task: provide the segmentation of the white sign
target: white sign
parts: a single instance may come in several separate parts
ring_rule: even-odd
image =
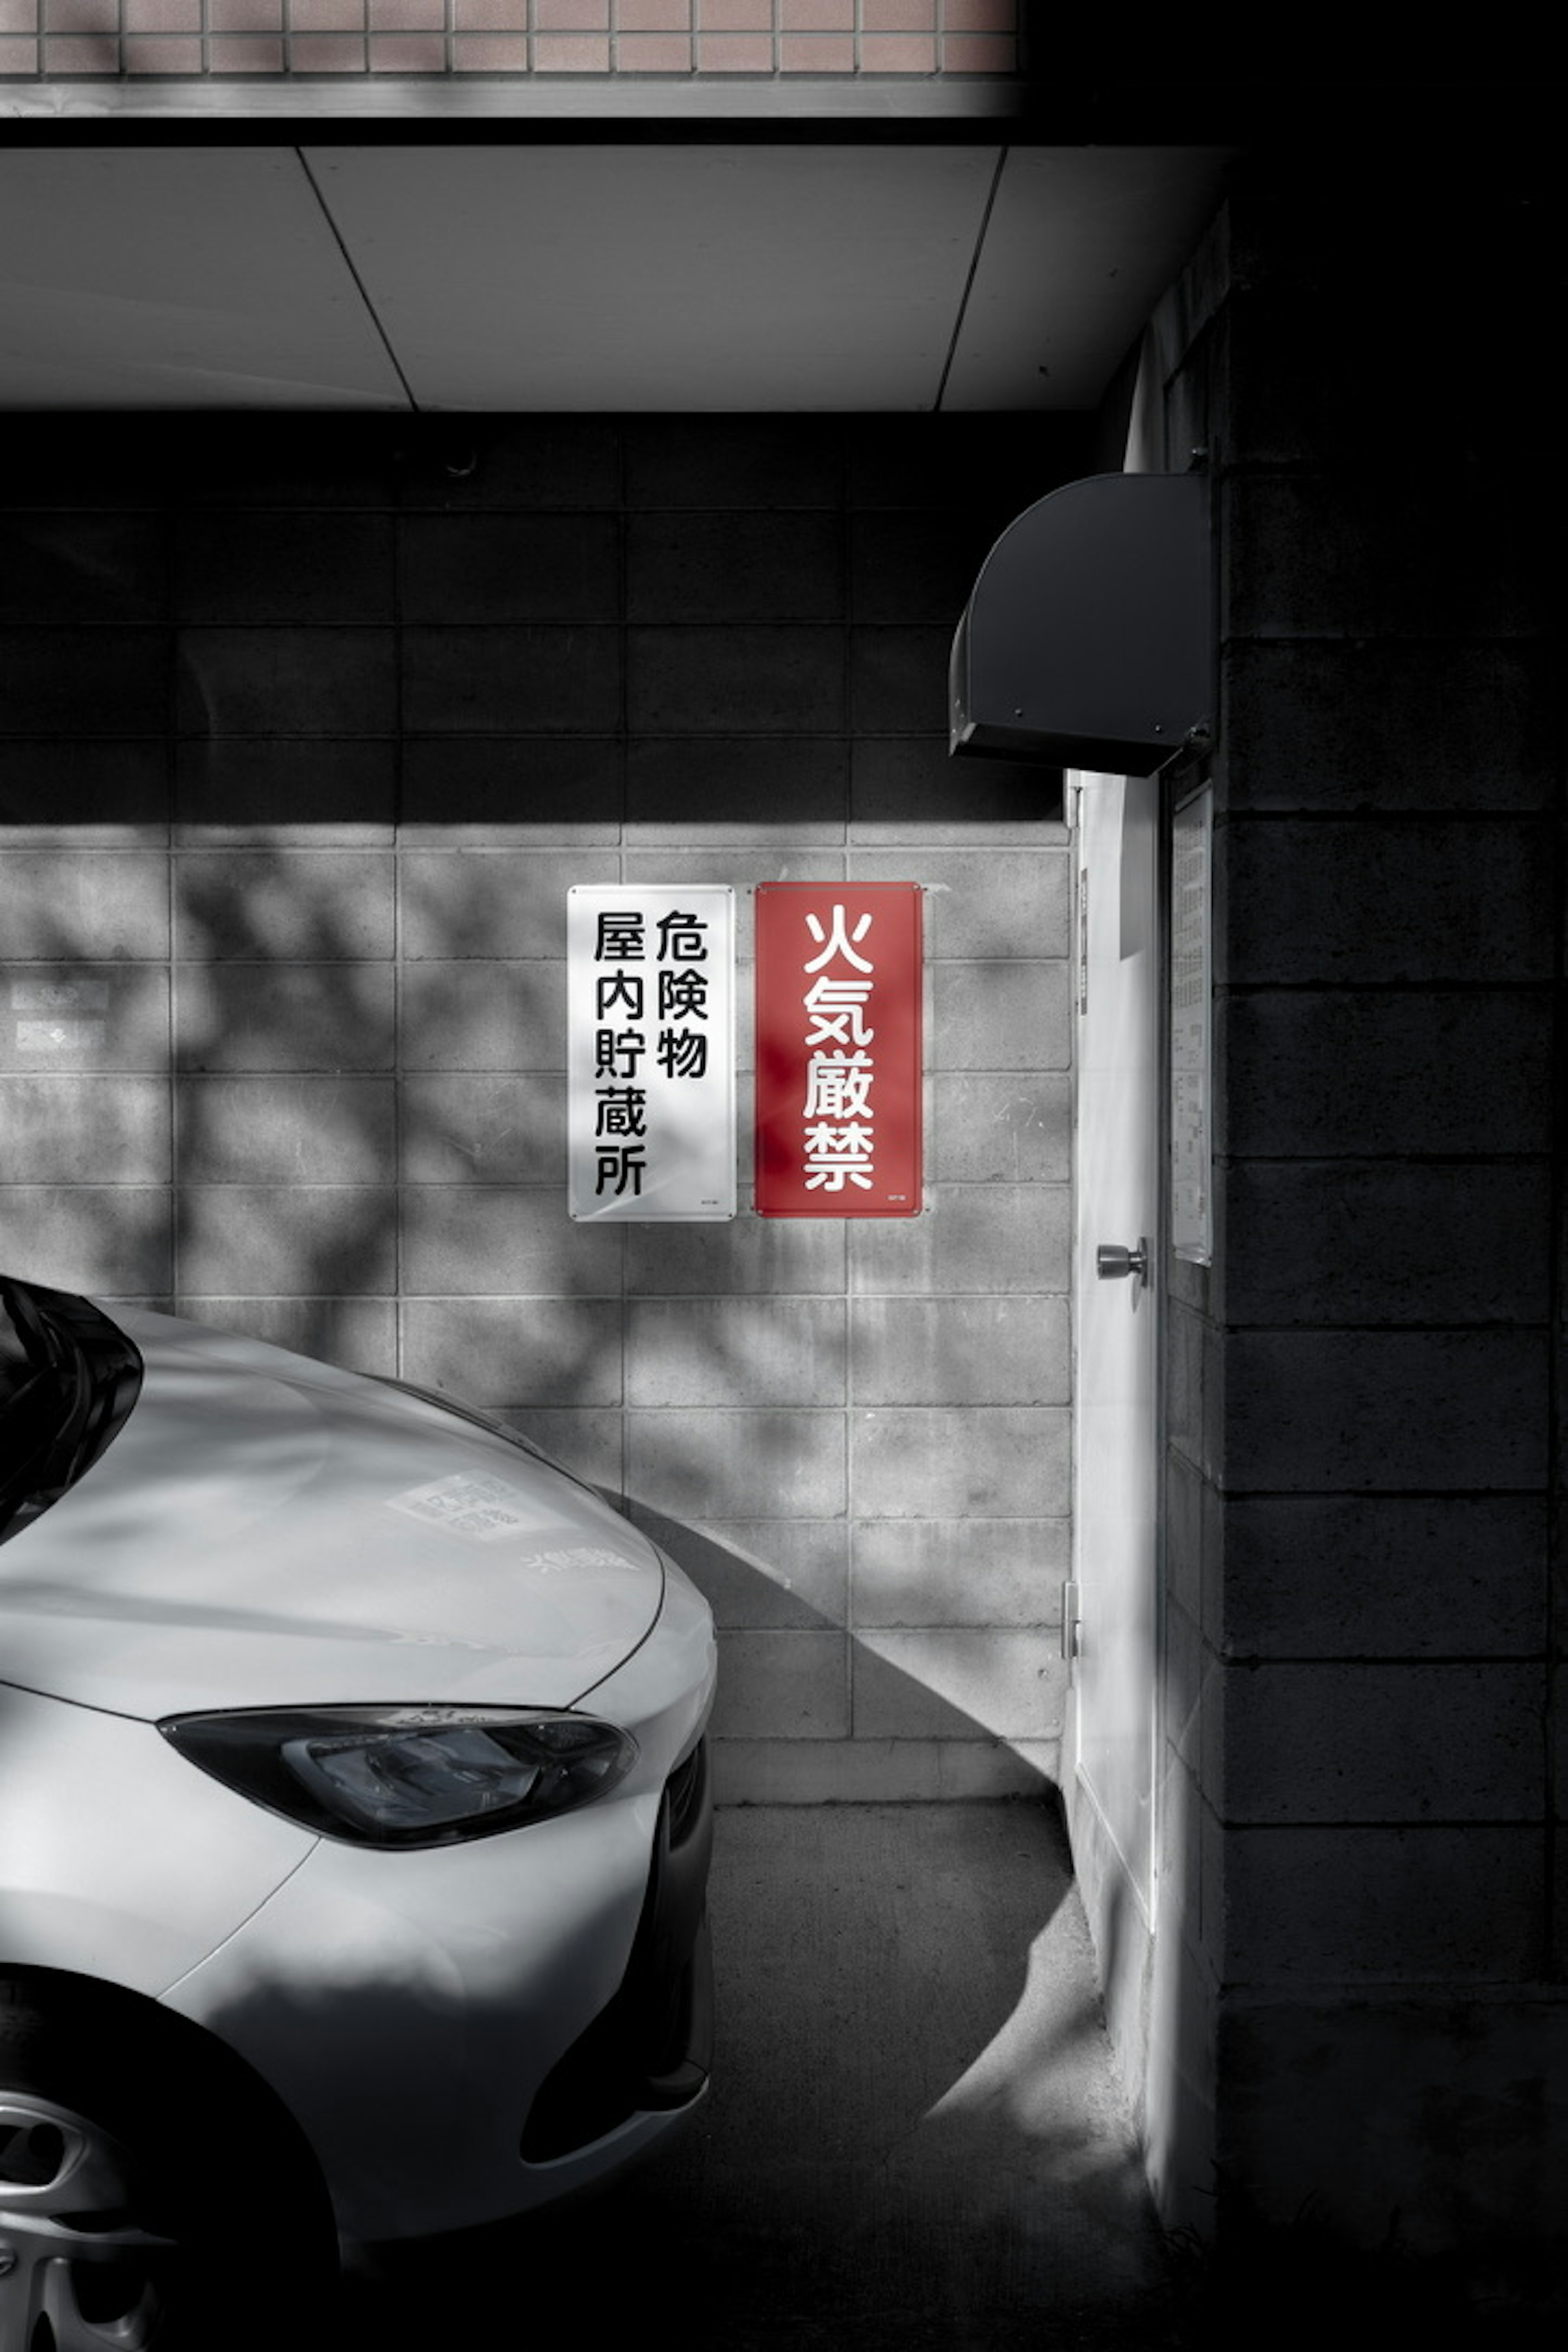
[[[1176,1255],[1205,1265],[1213,1261],[1210,888],[1212,790],[1206,785],[1174,811],[1173,823],[1170,1071],[1171,1075],[1171,1245]]]
[[[728,1219],[737,1213],[733,1001],[734,894],[730,885],[668,887],[596,886],[572,888],[568,907],[568,1185],[571,1215],[596,1222]]]

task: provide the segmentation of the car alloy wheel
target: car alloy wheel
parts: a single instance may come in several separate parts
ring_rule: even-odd
[[[175,2242],[144,2228],[138,2220],[132,2161],[119,2140],[90,2118],[34,2095],[0,2088],[0,2343],[19,2352],[150,2352],[164,2332],[179,2249]]]

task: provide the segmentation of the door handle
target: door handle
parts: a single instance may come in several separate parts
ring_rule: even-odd
[[[1147,1239],[1142,1236],[1135,1249],[1121,1245],[1101,1244],[1097,1247],[1096,1269],[1099,1279],[1121,1278],[1136,1275],[1141,1285],[1146,1286],[1149,1278]]]

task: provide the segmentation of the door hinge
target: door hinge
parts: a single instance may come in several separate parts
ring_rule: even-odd
[[[1078,1580],[1067,1580],[1061,1585],[1061,1655],[1070,1664],[1081,1655],[1081,1619],[1079,1613],[1079,1586]]]

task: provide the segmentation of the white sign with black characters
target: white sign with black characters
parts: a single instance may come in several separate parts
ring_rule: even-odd
[[[669,887],[599,886],[573,887],[568,903],[568,1188],[571,1216],[595,1222],[731,1219],[736,1213],[734,1002],[734,891],[729,885]]]

